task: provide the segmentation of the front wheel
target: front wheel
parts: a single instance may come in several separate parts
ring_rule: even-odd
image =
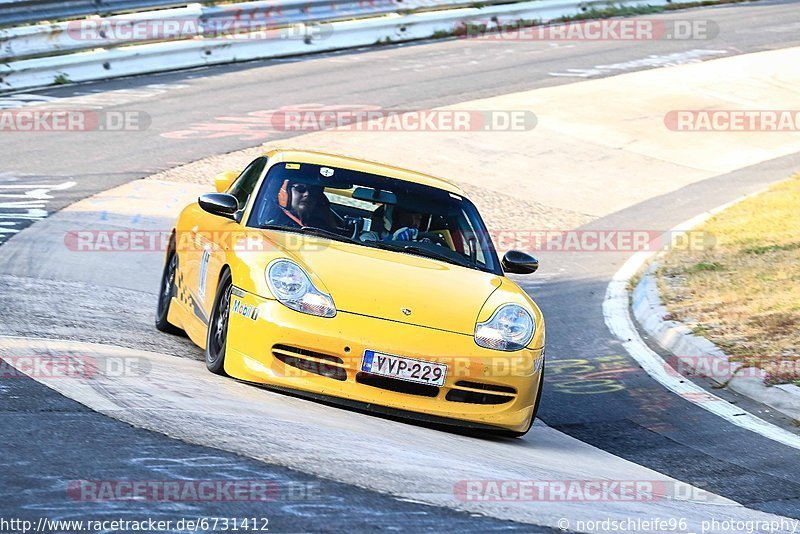
[[[226,270],[222,276],[218,288],[208,328],[205,358],[207,369],[215,374],[227,376],[224,370],[224,363],[227,340],[232,282],[231,273]]]

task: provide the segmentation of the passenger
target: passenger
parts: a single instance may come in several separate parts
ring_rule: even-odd
[[[417,212],[397,207],[395,207],[393,215],[394,224],[391,231],[384,239],[384,241],[416,241],[419,234],[419,230],[422,222],[423,215]]]

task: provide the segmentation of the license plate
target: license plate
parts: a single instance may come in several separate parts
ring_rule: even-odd
[[[386,354],[366,349],[362,363],[362,371],[381,376],[394,378],[416,383],[442,387],[445,381],[447,365]]]

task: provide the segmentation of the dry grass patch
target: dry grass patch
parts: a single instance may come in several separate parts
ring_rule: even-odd
[[[764,369],[769,373],[768,384],[793,383],[800,385],[800,173],[761,194],[737,204],[712,218],[696,230],[710,234],[714,237],[714,244],[697,250],[684,246],[675,248],[662,258],[657,274],[659,289],[667,307],[678,319],[689,325],[696,334],[704,336],[722,348],[736,360]]]

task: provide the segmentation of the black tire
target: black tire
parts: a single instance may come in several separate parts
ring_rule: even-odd
[[[232,285],[232,279],[229,271],[225,270],[221,277],[209,322],[205,355],[206,366],[211,373],[227,376],[224,370],[224,364],[230,308]]]
[[[183,330],[175,326],[168,322],[168,315],[172,298],[176,293],[175,279],[178,271],[178,255],[171,244],[162,274],[155,320],[155,325],[158,330],[166,333],[179,335],[183,334]]]
[[[544,383],[543,379],[544,377],[544,367],[541,368],[539,386],[533,409],[530,423],[524,431],[513,431],[503,430],[499,431],[494,435],[513,438],[520,438],[529,432],[533,425],[538,411],[542,395]]]

